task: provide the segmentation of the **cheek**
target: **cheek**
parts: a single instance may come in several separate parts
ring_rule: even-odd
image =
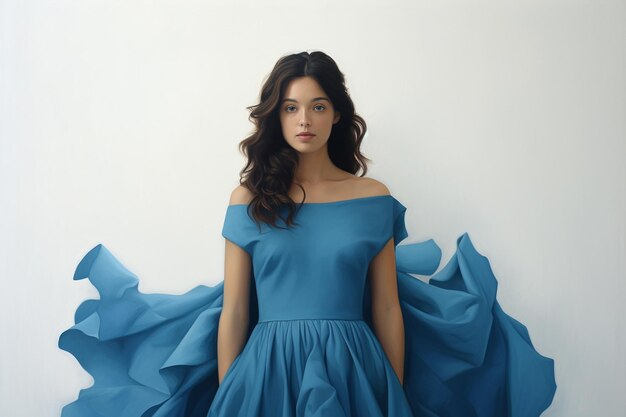
[[[296,129],[294,125],[294,121],[288,115],[286,116],[282,115],[279,120],[280,122],[280,126],[282,133],[286,138],[291,137],[294,133]]]
[[[327,126],[330,130],[333,126],[333,118],[334,118],[332,114],[328,114],[330,115],[325,115],[323,122],[325,126]]]
[[[282,125],[287,126],[293,123],[293,119],[294,119],[293,115],[289,114],[282,113],[280,117],[280,121]]]

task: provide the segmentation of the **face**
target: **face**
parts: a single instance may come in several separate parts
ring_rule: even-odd
[[[280,107],[280,119],[283,136],[290,146],[300,152],[310,153],[320,149],[326,147],[333,125],[339,121],[340,117],[339,112],[335,112],[333,105],[324,91],[313,78],[307,76],[292,79],[286,89]],[[305,136],[301,133],[307,133],[312,136]]]

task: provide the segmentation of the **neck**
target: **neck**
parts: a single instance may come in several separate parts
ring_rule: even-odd
[[[330,159],[325,147],[318,152],[310,154],[300,153],[298,165],[294,174],[294,181],[301,184],[316,184],[332,178],[337,173],[337,169]]]

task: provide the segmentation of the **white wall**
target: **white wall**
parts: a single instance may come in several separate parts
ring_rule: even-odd
[[[360,0],[295,3],[288,1],[34,1],[0,0],[1,70],[0,157],[0,326],[0,415],[8,417],[59,416],[61,406],[75,399],[79,389],[93,383],[72,356],[56,347],[58,335],[72,324],[74,310],[82,300],[97,294],[87,281],[71,281],[76,264],[89,249],[101,242],[141,279],[141,291],[182,293],[198,284],[214,285],[223,278],[223,239],[220,232],[230,191],[236,184],[243,160],[236,146],[252,129],[245,106],[255,104],[263,79],[282,54],[320,49],[334,57],[346,75],[352,98],[370,127],[362,150],[375,161],[367,175],[382,180],[407,208],[408,243],[434,238],[443,249],[442,267],[454,251],[455,239],[467,230],[480,253],[488,257],[499,281],[499,299],[505,311],[526,325],[538,352],[555,359],[558,392],[546,416],[626,416],[625,312],[619,301],[626,295],[626,123],[626,7],[623,1],[366,1]]]

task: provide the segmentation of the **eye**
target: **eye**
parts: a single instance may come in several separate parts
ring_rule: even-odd
[[[294,109],[296,107],[293,105],[289,105],[285,107],[285,111],[289,112],[293,111],[290,109]]]
[[[323,105],[319,104],[313,107],[316,108],[320,108],[322,109],[318,111],[322,111],[327,108]]]

